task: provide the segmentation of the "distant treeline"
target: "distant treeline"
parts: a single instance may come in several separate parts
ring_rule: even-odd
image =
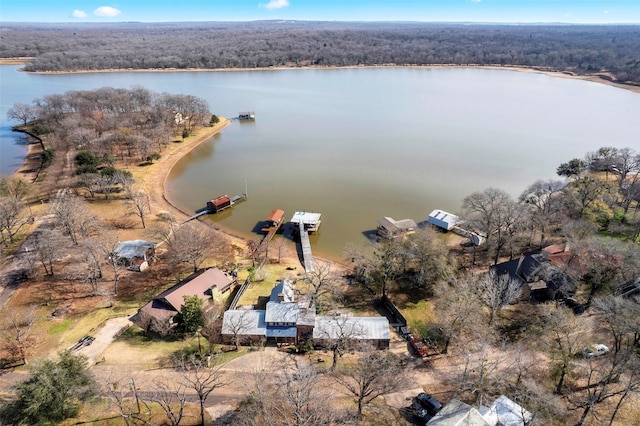
[[[615,81],[640,85],[640,25],[519,25],[408,23],[355,23],[276,21],[258,21],[239,23],[155,23],[81,24],[0,24],[0,57],[35,57],[24,67],[28,71],[64,71],[110,69],[187,69],[246,68],[288,66],[337,66],[394,64],[399,65],[423,65],[442,64],[524,66],[583,74],[610,74]]]

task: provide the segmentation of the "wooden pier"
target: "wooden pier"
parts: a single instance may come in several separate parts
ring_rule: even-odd
[[[262,240],[256,249],[256,252],[261,252],[269,243],[275,235],[281,226],[283,222],[284,210],[278,209],[274,209],[267,218],[266,221],[268,226],[261,228],[261,231],[266,233]]]
[[[314,272],[313,259],[310,241],[309,234],[304,225],[300,221],[299,226],[299,234],[302,251],[303,260],[303,264],[306,272]]]

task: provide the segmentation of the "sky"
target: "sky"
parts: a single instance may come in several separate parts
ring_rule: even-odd
[[[640,23],[640,0],[119,0],[113,1],[95,0],[0,0],[0,22],[133,22],[223,21],[283,20],[348,21],[395,21],[537,23]]]

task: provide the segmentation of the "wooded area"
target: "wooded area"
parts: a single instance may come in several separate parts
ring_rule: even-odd
[[[69,71],[111,69],[207,69],[272,67],[281,66],[422,65],[438,64],[524,66],[584,74],[609,74],[614,81],[638,85],[640,81],[640,25],[517,25],[430,23],[369,23],[274,21],[257,21],[237,23],[208,22],[198,23],[40,24],[5,24],[0,27],[0,57],[34,57],[24,68],[28,71]]]

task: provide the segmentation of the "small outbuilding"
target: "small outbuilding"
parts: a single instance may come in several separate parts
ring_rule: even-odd
[[[114,250],[112,255],[114,256],[120,264],[125,266],[129,269],[137,271],[142,271],[146,269],[155,256],[155,243],[143,240],[134,240],[128,241],[120,242]]]
[[[453,229],[460,220],[458,216],[441,210],[436,209],[432,211],[429,215],[428,220],[429,223],[444,230],[449,231]]]

